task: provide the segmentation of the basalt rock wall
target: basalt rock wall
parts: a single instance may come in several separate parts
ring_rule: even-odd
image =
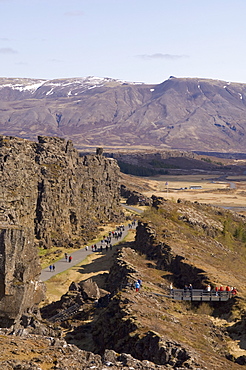
[[[40,245],[47,247],[51,245],[79,245],[91,237],[99,224],[109,220],[115,220],[120,216],[118,179],[119,169],[115,160],[105,158],[100,154],[80,157],[78,152],[74,148],[72,142],[60,138],[44,137],[39,137],[37,143],[13,137],[1,136],[0,144],[0,225],[19,225],[31,228]]]

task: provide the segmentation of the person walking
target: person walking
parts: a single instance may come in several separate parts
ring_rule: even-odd
[[[50,265],[49,267],[50,273],[52,270],[52,265]]]
[[[68,260],[69,262],[69,264],[72,260],[72,256],[69,256]]]
[[[64,255],[66,262],[68,258],[68,257],[67,253],[65,253]]]
[[[55,265],[53,263],[52,267],[53,273],[55,270]]]

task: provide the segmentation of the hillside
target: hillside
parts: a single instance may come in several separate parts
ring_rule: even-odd
[[[154,207],[149,209],[141,216],[138,224],[135,242],[124,243],[114,255],[109,273],[98,272],[98,276],[93,274],[93,281],[97,280],[103,293],[98,305],[91,305],[92,300],[84,298],[82,287],[85,282],[71,284],[68,292],[57,302],[43,309],[43,314],[46,319],[79,301],[83,302],[80,311],[55,323],[62,328],[67,343],[75,344],[81,349],[102,355],[107,348],[118,353],[126,352],[141,361],[148,360],[165,368],[184,369],[238,369],[245,364],[245,300],[246,296],[245,283],[245,241],[246,229],[245,218],[232,213],[198,203],[165,201],[161,198],[154,198]],[[182,288],[185,284],[192,283],[194,289],[205,288],[209,282],[212,287],[229,285],[238,287],[238,296],[226,302],[217,302],[211,303],[175,301],[169,298],[169,286],[171,281],[175,288]],[[134,291],[134,283],[139,277],[143,281],[139,294]],[[103,258],[107,259],[107,255],[100,254],[103,271]],[[110,299],[106,298],[109,292]]]
[[[172,77],[158,85],[151,85],[132,83],[106,78],[87,77],[55,80],[8,79],[0,78],[0,133],[35,140],[38,134],[44,135],[57,136],[73,140],[78,149],[93,148],[100,145],[109,148],[146,148],[192,150],[210,152],[245,152],[246,144],[245,132],[246,94],[246,84],[231,83],[223,81],[194,78],[176,78]]]

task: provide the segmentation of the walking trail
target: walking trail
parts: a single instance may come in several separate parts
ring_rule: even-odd
[[[45,281],[49,280],[49,279],[57,274],[61,273],[83,261],[87,256],[93,253],[91,246],[96,244],[94,243],[88,246],[88,250],[84,247],[68,255],[72,257],[72,258],[71,262],[68,262],[68,258],[66,261],[65,257],[55,262],[55,271],[50,271],[49,266],[48,266],[41,271],[41,273],[40,280],[44,282]],[[130,223],[126,225],[124,225],[124,231],[122,231],[122,233],[121,237],[117,239],[113,237],[112,236],[111,243],[113,246],[123,240],[130,230],[135,229],[136,227],[136,222],[134,226]],[[97,252],[101,250],[101,242],[97,242]],[[105,248],[106,244],[104,242],[103,246],[103,250],[105,250]]]

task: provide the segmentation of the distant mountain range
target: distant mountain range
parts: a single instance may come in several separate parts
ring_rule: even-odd
[[[0,78],[0,134],[22,137],[34,140],[40,135],[57,136],[71,139],[78,149],[101,146],[111,148],[147,148],[226,152],[246,152],[246,84],[195,78],[178,78],[172,77],[160,84],[150,85],[139,83],[133,83],[107,78],[88,77],[51,80]]]

